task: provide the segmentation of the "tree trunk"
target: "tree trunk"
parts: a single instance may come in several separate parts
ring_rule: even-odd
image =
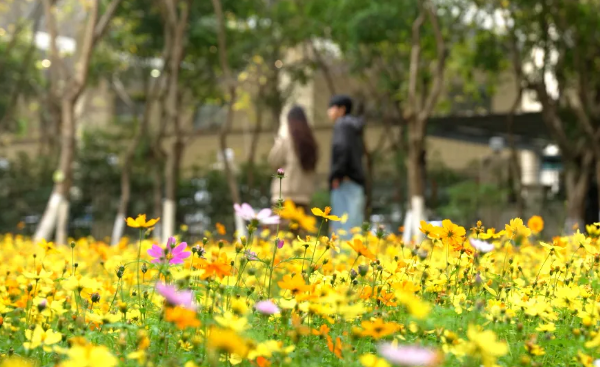
[[[221,0],[212,0],[213,7],[217,18],[218,26],[218,47],[220,63],[225,77],[225,81],[228,86],[225,90],[229,95],[228,113],[225,121],[221,128],[219,139],[221,153],[223,157],[223,167],[230,191],[231,197],[234,204],[241,204],[240,192],[237,182],[226,155],[227,149],[227,137],[233,118],[233,107],[236,97],[236,82],[232,76],[227,57],[226,30],[222,7]],[[245,228],[243,224],[243,220],[236,214],[234,214],[237,234],[241,236],[245,234]]]
[[[424,178],[425,174],[422,160],[422,156],[424,149],[424,132],[420,127],[424,125],[424,121],[414,120],[409,122],[408,127],[409,131],[408,156],[407,168],[409,196],[410,200],[411,220],[409,224],[410,228],[405,228],[405,231],[409,231],[411,239],[413,239],[418,243],[423,239],[420,231],[420,222],[426,219],[424,193],[425,195]]]
[[[153,198],[153,213],[152,218],[162,218],[162,179],[161,164],[162,160],[156,157],[154,166],[152,170],[153,182],[152,196]],[[154,235],[157,238],[161,238],[163,223],[159,222],[155,228]]]
[[[247,167],[247,183],[248,187],[253,187],[254,183],[254,172],[256,156],[259,138],[262,131],[263,113],[263,106],[260,102],[256,104],[256,122],[255,127],[252,133],[250,147],[248,152]],[[262,87],[259,91],[258,99],[262,99]]]
[[[589,176],[591,172],[592,160],[592,153],[588,151],[584,155],[582,161],[567,167],[565,180],[566,184],[567,197],[566,208],[567,215],[564,229],[565,233],[570,234],[574,233],[577,228],[583,229],[585,223],[584,218],[586,194],[587,194],[589,182]]]
[[[177,189],[179,174],[179,169],[185,146],[180,137],[177,137],[173,144],[171,157],[168,158],[165,171],[165,199],[163,203],[163,215],[162,238],[162,242],[166,243],[168,238],[174,235],[176,230],[176,225]]]
[[[68,207],[69,201],[68,196],[71,185],[72,177],[72,164],[74,155],[75,139],[74,100],[64,99],[62,103],[61,113],[62,117],[61,130],[61,148],[58,171],[55,174],[56,182],[54,186],[53,192],[34,237],[34,241],[39,241],[43,239],[50,240],[52,232],[56,225],[60,207]],[[63,228],[57,232],[57,244],[66,244],[66,230],[64,227],[68,219],[68,212],[63,220]]]

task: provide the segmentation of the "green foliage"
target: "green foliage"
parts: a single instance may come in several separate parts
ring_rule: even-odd
[[[439,213],[441,217],[450,219],[455,222],[468,223],[474,223],[481,218],[478,211],[482,208],[498,208],[505,200],[507,193],[507,189],[487,184],[481,184],[475,181],[469,180],[455,184],[448,188],[448,196],[449,202],[439,208]]]

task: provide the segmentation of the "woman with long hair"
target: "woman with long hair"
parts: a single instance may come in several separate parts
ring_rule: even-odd
[[[318,157],[318,147],[312,130],[309,124],[304,110],[298,106],[293,106],[287,116],[287,126],[283,126],[268,157],[269,163],[273,170],[281,168],[285,171],[285,177],[281,182],[281,197],[285,200],[291,200],[294,204],[307,210],[315,189],[315,174]],[[272,203],[278,203],[280,192],[280,184],[279,179],[275,178],[272,183],[271,193]]]

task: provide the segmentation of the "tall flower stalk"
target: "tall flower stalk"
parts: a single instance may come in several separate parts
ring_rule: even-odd
[[[274,264],[278,248],[283,247],[283,241],[278,238],[279,234],[280,222],[278,222],[276,231],[277,235],[275,241],[273,250],[273,254],[270,267],[269,279],[268,288],[268,298],[272,297],[271,296],[271,292],[272,280],[274,269]],[[279,198],[276,207],[277,212],[279,213],[283,207],[282,188],[282,181],[285,176],[283,168],[279,168],[275,176],[279,179]]]

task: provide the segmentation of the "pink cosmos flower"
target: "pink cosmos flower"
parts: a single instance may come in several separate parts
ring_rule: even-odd
[[[185,258],[189,257],[191,254],[191,252],[184,251],[187,247],[187,243],[183,242],[176,246],[176,240],[174,237],[170,237],[167,242],[167,246],[163,250],[163,248],[155,244],[147,252],[150,256],[154,258],[151,262],[154,263],[167,263],[172,265],[175,264],[183,264]]]
[[[493,250],[494,250],[495,246],[494,245],[482,240],[471,238],[469,239],[471,246],[472,246],[478,251],[482,253],[487,253]]]
[[[277,243],[278,250],[279,249],[283,248],[284,244],[285,244],[284,241],[285,240],[279,239],[278,238],[276,243]]]
[[[271,315],[275,314],[280,313],[280,309],[273,302],[269,300],[264,300],[266,301],[261,301],[256,303],[255,305],[255,309],[260,313],[266,315]]]
[[[234,207],[236,214],[246,221],[256,221],[260,223],[265,225],[269,225],[278,224],[280,220],[278,216],[272,214],[272,210],[267,208],[260,210],[257,214],[254,210],[249,204],[243,203],[242,205],[234,204]]]
[[[395,346],[391,343],[383,343],[378,346],[378,352],[386,361],[395,366],[411,367],[424,366],[434,366],[440,361],[437,353],[430,349],[417,346]]]
[[[197,306],[194,302],[194,298],[192,290],[178,291],[177,287],[161,283],[157,283],[156,287],[156,291],[165,298],[168,304],[172,306],[180,306],[192,310],[196,310]]]

